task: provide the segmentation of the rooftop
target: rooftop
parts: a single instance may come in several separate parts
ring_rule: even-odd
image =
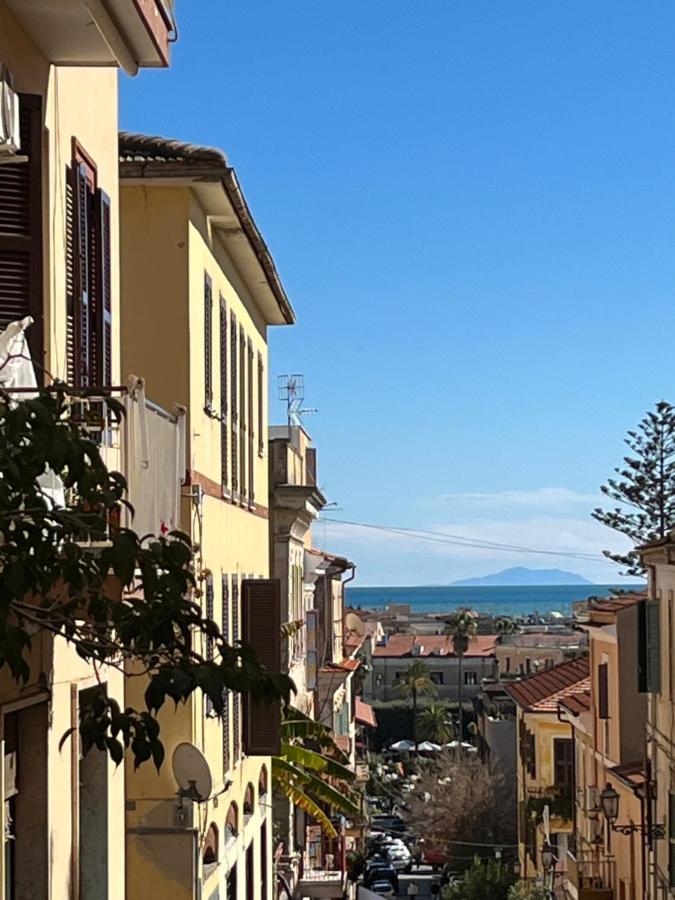
[[[393,634],[388,639],[386,644],[375,648],[373,656],[380,658],[421,657],[454,657],[452,639],[451,635],[435,635]],[[493,656],[498,639],[496,635],[478,635],[471,638],[464,657],[486,657]]]
[[[375,713],[372,707],[357,697],[355,703],[355,717],[356,721],[369,727],[376,727],[377,723]]]
[[[588,656],[584,656],[558,665],[505,685],[506,691],[524,711],[535,712],[555,712],[559,703],[575,695],[582,695],[590,691],[589,666]]]
[[[215,227],[220,227],[226,238],[243,234],[253,255],[245,258],[255,260],[264,277],[251,273],[251,284],[264,285],[267,297],[272,297],[281,318],[277,324],[293,324],[295,315],[281,281],[271,254],[255,222],[233,168],[229,165],[223,152],[217,149],[163,137],[120,131],[119,138],[120,179],[126,180],[153,180],[190,181],[195,191],[208,192],[209,204],[214,204],[214,214],[211,219]],[[231,242],[234,248],[239,249],[236,242]],[[227,209],[222,209],[224,197]]]

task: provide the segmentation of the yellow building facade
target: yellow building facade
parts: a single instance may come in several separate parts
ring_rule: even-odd
[[[220,151],[124,133],[120,138],[123,362],[129,371],[143,370],[149,393],[161,403],[177,401],[187,407],[186,446],[188,465],[181,524],[198,546],[203,576],[203,609],[233,642],[242,639],[242,583],[270,577],[268,445],[268,326],[290,324],[295,320],[270,255],[253,221],[234,174]],[[178,743],[193,743],[206,757],[213,779],[212,797],[202,804],[180,803],[170,765],[159,772],[127,769],[127,899],[146,899],[148,883],[165,900],[224,896],[238,900],[269,900],[272,896],[272,838],[270,757],[245,754],[241,699],[230,693],[222,720],[196,697],[182,708],[162,711],[162,736],[169,760]],[[142,694],[142,683],[129,688]]]
[[[166,66],[173,23],[169,10],[160,0],[139,4],[124,0],[92,5],[54,0],[47,5],[31,0],[0,0],[0,53],[3,96],[13,96],[20,124],[16,149],[7,144],[0,153],[0,327],[29,316],[34,320],[27,333],[39,382],[62,378],[73,387],[117,385],[121,377],[119,331],[118,162],[115,143],[118,126],[117,73],[119,66],[134,74],[140,66]],[[80,759],[77,732],[79,699],[84,691],[98,683],[94,673],[63,641],[40,636],[33,644],[31,681],[20,689],[4,677],[0,686],[0,730],[4,750],[3,799],[0,832],[5,835],[5,852],[0,854],[0,898],[124,898],[124,774],[104,754],[92,753]],[[123,700],[122,676],[116,671],[100,671],[110,696]],[[118,434],[104,450],[108,463],[115,468],[124,467],[121,438]],[[104,305],[107,332],[84,301],[95,295]],[[103,264],[100,281],[79,265],[85,257]],[[96,333],[105,352],[94,360],[88,339]],[[70,728],[76,729],[61,749],[60,740]],[[87,215],[89,226],[76,231]]]
[[[559,717],[559,703],[566,698],[589,691],[588,659],[584,657],[549,668],[542,672],[505,685],[504,689],[516,703],[518,752],[517,769],[518,835],[521,876],[526,879],[544,879],[542,850],[546,842],[553,846],[555,866],[549,876],[551,886],[563,879],[566,865],[568,845],[573,828],[574,790],[574,747],[572,726]]]

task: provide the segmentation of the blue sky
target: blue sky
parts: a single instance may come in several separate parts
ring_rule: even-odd
[[[307,422],[319,449],[320,481],[342,509],[334,518],[435,530],[526,546],[592,554],[620,542],[588,518],[600,485],[622,457],[622,436],[658,398],[673,398],[675,247],[675,8],[670,2],[487,0],[194,0],[178,4],[180,32],[172,69],[122,80],[121,126],[222,147],[235,167],[297,311],[299,325],[272,333],[272,373],[304,372],[308,405],[320,408]],[[359,584],[440,583],[513,565],[569,568],[597,581],[613,580],[615,570],[603,562],[459,549],[331,523],[325,530],[330,548],[352,555],[359,564]]]

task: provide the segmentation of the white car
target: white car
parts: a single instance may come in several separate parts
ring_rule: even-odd
[[[390,898],[396,898],[396,893],[390,882],[386,881],[376,881],[371,886],[370,890],[375,893],[380,895],[381,897]]]

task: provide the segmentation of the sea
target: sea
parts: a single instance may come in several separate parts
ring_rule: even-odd
[[[392,603],[409,604],[412,612],[444,613],[460,608],[469,608],[486,615],[520,617],[536,614],[543,616],[555,612],[570,617],[573,603],[593,597],[603,597],[611,595],[612,589],[627,590],[645,590],[645,584],[625,582],[617,585],[558,585],[536,586],[474,586],[346,587],[346,599],[349,606],[365,609],[382,609]]]

